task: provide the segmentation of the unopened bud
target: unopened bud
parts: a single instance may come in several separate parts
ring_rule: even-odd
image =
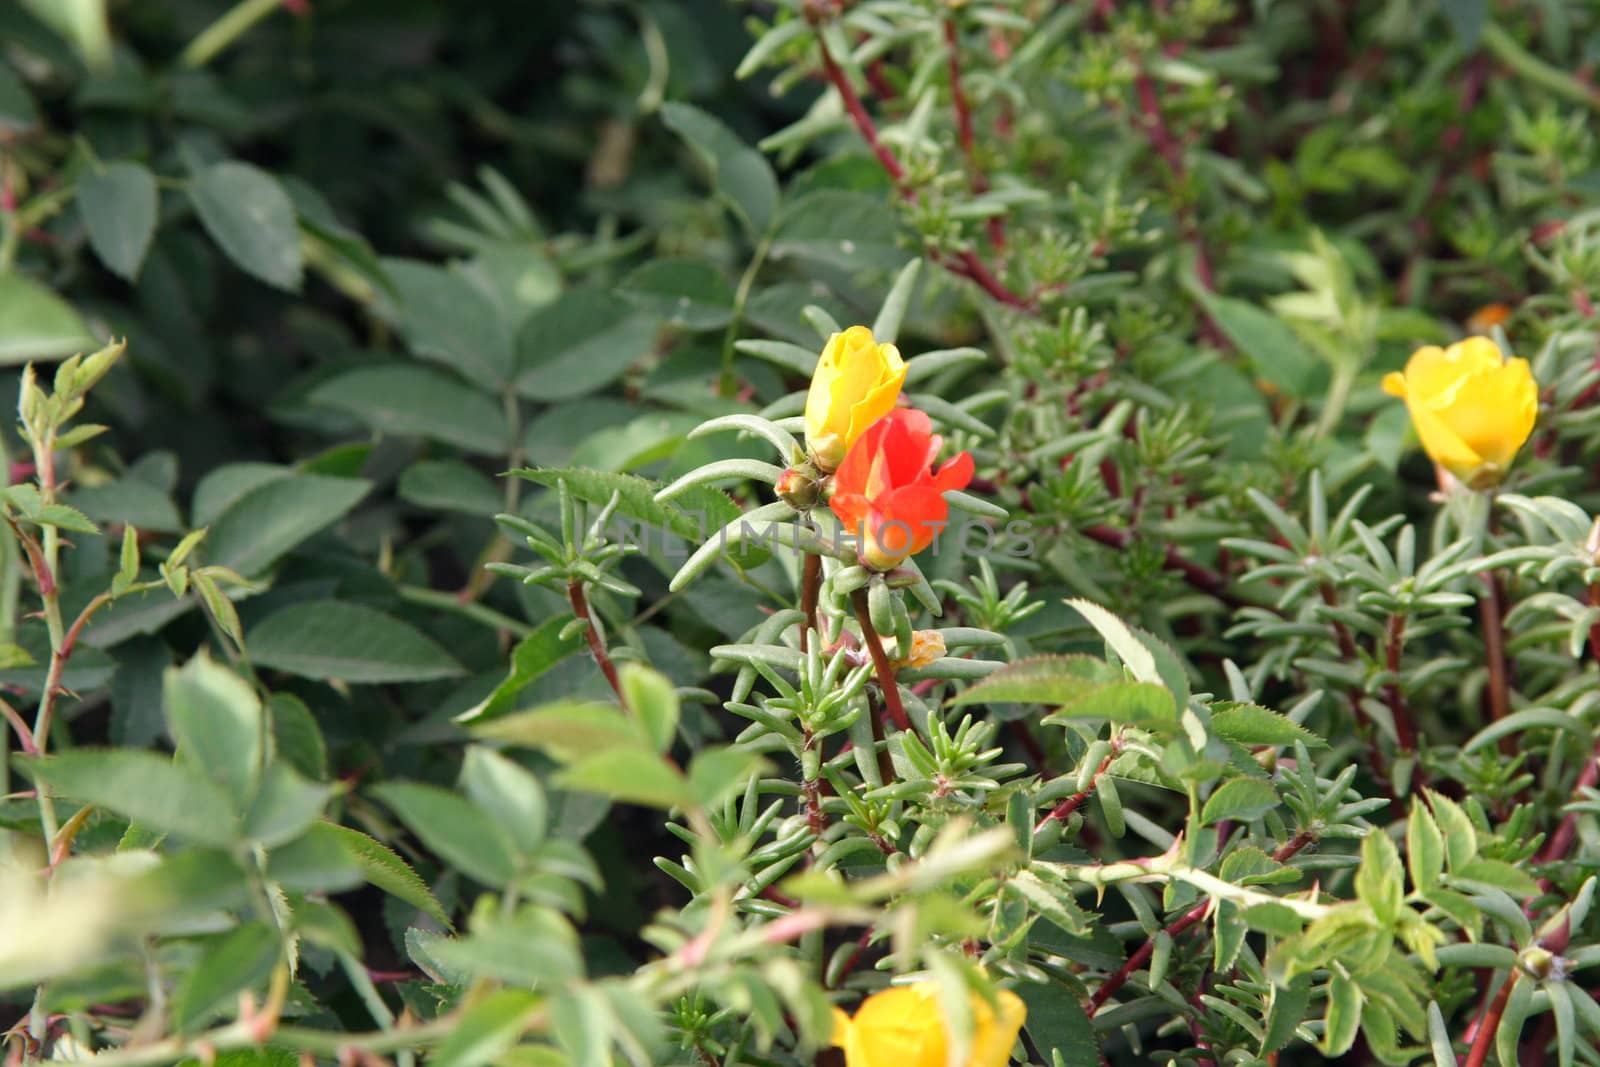
[[[809,464],[802,464],[785,470],[774,485],[778,497],[799,513],[809,512],[821,499],[821,475]]]

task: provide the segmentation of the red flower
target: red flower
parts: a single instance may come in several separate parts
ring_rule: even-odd
[[[830,507],[849,533],[859,537],[861,563],[877,571],[889,570],[909,556],[929,546],[947,522],[948,510],[943,493],[966,488],[975,470],[971,456],[964,451],[936,470],[931,469],[943,440],[933,433],[930,419],[923,411],[895,409],[878,420],[854,443],[835,475]]]

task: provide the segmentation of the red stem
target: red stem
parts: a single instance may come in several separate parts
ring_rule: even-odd
[[[1463,1067],[1483,1067],[1494,1041],[1495,1035],[1508,1002],[1512,988],[1520,976],[1520,971],[1512,970],[1483,1017],[1480,1024],[1476,1024],[1476,1031]]]
[[[801,580],[801,594],[800,609],[804,617],[799,638],[799,649],[803,653],[808,650],[809,634],[817,628],[817,609],[821,579],[821,557],[813,553],[806,553]]]
[[[904,185],[905,173],[904,168],[890,150],[881,142],[874,122],[843,70],[839,67],[820,32],[816,38],[825,73],[830,83],[839,94],[856,127],[904,198],[915,199],[915,192]]]
[[[1174,545],[1167,544],[1164,565],[1168,569],[1181,573],[1189,584],[1230,604],[1237,605],[1238,601],[1228,593],[1228,581],[1225,576],[1183,556]],[[1130,531],[1102,525],[1082,527],[1079,532],[1097,542],[1117,550],[1125,549],[1133,539]]]
[[[1416,750],[1416,734],[1398,681],[1403,645],[1405,619],[1400,614],[1390,614],[1387,625],[1386,669],[1393,678],[1386,687],[1387,700],[1398,738],[1400,751],[1405,755]]]
[[[1510,715],[1509,675],[1506,657],[1502,607],[1503,591],[1498,575],[1492,571],[1484,575],[1486,594],[1480,600],[1483,637],[1489,673],[1488,696],[1491,720],[1497,722]],[[1500,744],[1502,753],[1509,756],[1516,754],[1515,741],[1509,737],[1503,737]]]
[[[962,76],[957,28],[954,18],[947,17],[942,24],[948,53],[948,72],[959,141],[969,169],[973,191],[980,195],[988,190],[989,182],[977,158],[976,139],[970,102],[965,92]],[[1004,223],[998,215],[988,218],[988,230],[991,241],[997,249],[1005,247]]]
[[[591,653],[624,710],[631,711],[622,690],[616,669],[600,636],[592,616],[581,581],[571,580],[568,584],[569,600],[577,617],[585,623],[585,634]]]
[[[1086,789],[1064,799],[1060,802],[1038,822],[1034,830],[1035,834],[1039,833],[1052,821],[1064,821],[1088,800],[1093,793],[1101,777],[1106,771],[1117,754],[1118,744],[1114,740],[1111,752],[1106,755],[1093,773]]]
[[[871,621],[869,604],[865,592],[856,589],[850,596],[858,622],[862,630],[864,642],[868,648],[889,717],[899,730],[910,730],[910,723],[900,698],[893,668],[883,648],[878,634]]]

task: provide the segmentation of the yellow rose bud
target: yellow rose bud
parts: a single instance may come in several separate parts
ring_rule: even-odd
[[[868,327],[855,326],[831,336],[821,355],[810,386],[805,411],[807,444],[814,463],[825,473],[837,469],[850,447],[870,426],[894,408],[907,371],[897,348],[892,344],[877,344]]]
[[[1498,483],[1535,425],[1539,391],[1526,359],[1505,359],[1498,346],[1486,337],[1472,337],[1444,349],[1431,345],[1415,351],[1403,373],[1389,373],[1382,384],[1386,392],[1405,400],[1422,445],[1432,459],[1469,487],[1485,488]]]
[[[924,982],[886,989],[864,1000],[853,1019],[836,1009],[833,1044],[844,1049],[846,1067],[947,1067],[950,1039],[940,1003],[938,983]],[[1026,1015],[1026,1006],[1016,994],[1001,990],[997,995],[998,1014],[983,998],[973,995],[971,1001],[974,1029],[965,1067],[1005,1067]]]

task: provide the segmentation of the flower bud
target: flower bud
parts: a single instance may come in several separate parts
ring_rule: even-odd
[[[814,372],[805,409],[806,438],[810,455],[820,472],[829,473],[836,469],[856,441],[877,421],[894,408],[906,375],[906,367],[895,345],[876,343],[869,327],[855,326],[830,336]]]

